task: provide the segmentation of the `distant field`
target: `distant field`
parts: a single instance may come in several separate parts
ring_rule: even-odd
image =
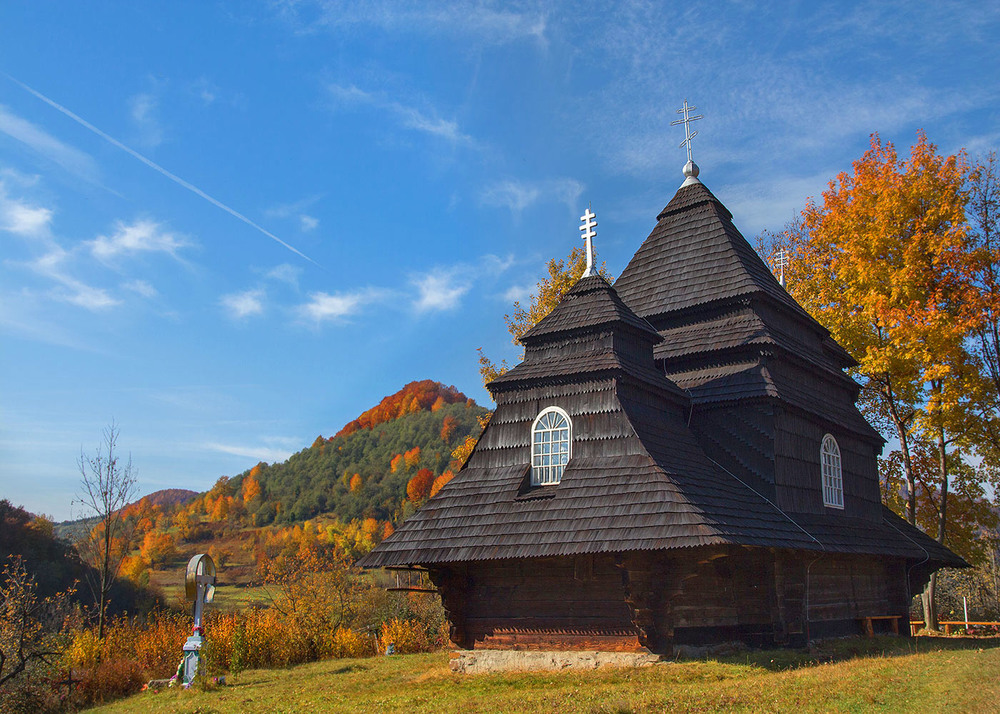
[[[733,712],[997,712],[1000,707],[1000,639],[919,638],[913,641],[882,638],[874,640],[845,640],[828,643],[818,650],[754,652],[716,660],[665,663],[642,669],[532,674],[458,675],[449,672],[447,653],[327,661],[283,670],[257,670],[230,677],[230,685],[206,691],[144,693],[94,712],[342,712],[365,711],[434,712]]]

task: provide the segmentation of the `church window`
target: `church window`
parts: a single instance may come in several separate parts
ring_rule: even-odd
[[[533,487],[559,483],[569,459],[571,450],[572,428],[571,421],[567,413],[558,407],[550,407],[543,410],[534,421],[532,428],[532,462],[531,483]]]
[[[832,435],[828,434],[823,437],[821,452],[821,459],[823,498],[824,506],[844,509],[841,456],[838,444]]]

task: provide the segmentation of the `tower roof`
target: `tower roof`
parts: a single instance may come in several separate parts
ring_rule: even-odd
[[[508,389],[514,384],[547,379],[585,379],[601,373],[625,373],[686,400],[687,396],[655,367],[652,357],[652,346],[662,340],[655,328],[632,311],[621,299],[613,288],[599,273],[579,279],[553,310],[519,339],[526,348],[525,360],[487,385],[491,390]],[[638,348],[632,343],[607,338],[608,334],[630,335],[646,347]]]
[[[701,181],[683,185],[657,217],[658,222],[616,282],[615,287],[622,299],[641,317],[662,315],[699,305],[719,302],[753,294],[765,295],[825,332],[786,292],[732,222],[732,214]]]
[[[599,273],[578,280],[554,309],[521,337],[520,341],[527,346],[561,333],[590,329],[616,324],[628,326],[639,332],[647,335],[652,342],[660,342],[662,338],[650,323],[637,315],[621,298],[613,287]]]

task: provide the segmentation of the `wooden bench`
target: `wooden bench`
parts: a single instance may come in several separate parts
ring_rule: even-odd
[[[890,621],[893,633],[899,635],[899,621],[902,617],[898,615],[884,615],[882,616],[869,616],[858,618],[863,627],[865,633],[867,637],[872,638],[875,636],[873,624],[874,621],[882,621],[886,620]]]
[[[963,621],[939,621],[938,624],[943,627],[945,634],[951,634],[953,627],[960,627],[964,628],[968,625],[970,627],[974,627],[991,626],[1000,628],[1000,622],[996,621]],[[924,625],[924,621],[920,620],[910,620],[911,634],[915,635]]]

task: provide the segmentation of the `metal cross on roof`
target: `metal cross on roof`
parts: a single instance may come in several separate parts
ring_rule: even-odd
[[[690,130],[690,123],[694,121],[702,119],[703,115],[690,116],[690,112],[696,110],[698,107],[689,106],[685,98],[682,109],[677,110],[676,113],[683,115],[683,118],[671,122],[671,126],[679,125],[683,124],[685,128],[685,139],[678,146],[682,148],[686,146],[687,152],[687,158],[689,162],[693,162],[691,147],[691,141],[699,132]]]
[[[589,206],[585,213],[580,219],[583,223],[579,229],[582,233],[582,237],[586,243],[586,268],[581,277],[588,277],[594,275],[593,247],[592,240],[596,235],[595,227],[597,226],[596,215],[592,212]]]
[[[784,248],[780,248],[777,253],[775,259],[775,267],[778,268],[780,272],[779,283],[782,287],[786,287],[785,274],[785,268],[790,265],[790,258],[787,252]]]

